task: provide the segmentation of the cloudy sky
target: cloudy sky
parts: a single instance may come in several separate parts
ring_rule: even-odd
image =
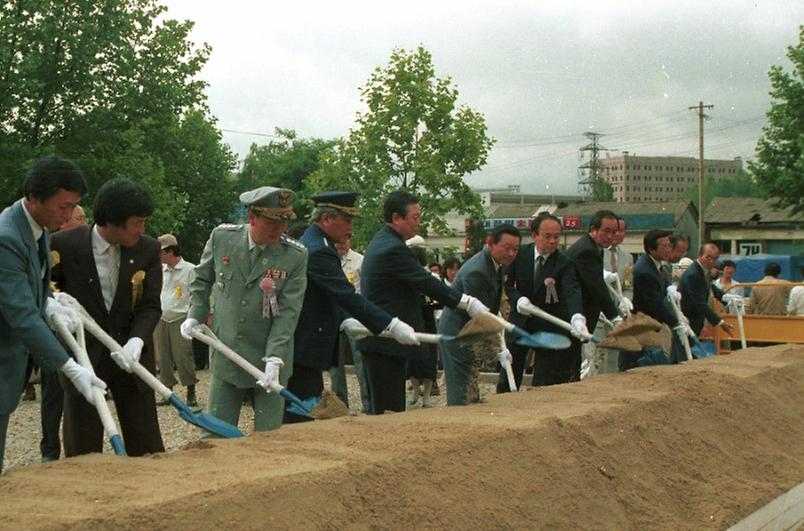
[[[798,26],[804,23],[804,1],[784,0],[497,1],[449,0],[287,2],[167,0],[169,17],[196,21],[192,40],[211,44],[213,53],[201,76],[209,83],[209,103],[227,141],[242,159],[252,142],[266,143],[275,127],[295,129],[300,137],[333,138],[347,135],[361,106],[358,90],[376,67],[386,64],[394,47],[412,49],[421,44],[431,52],[438,77],[451,77],[460,94],[458,101],[485,115],[490,134],[497,142],[484,169],[466,178],[473,187],[497,187],[518,184],[527,192],[576,193],[580,147],[587,143],[584,132],[602,132],[601,142],[614,157],[624,150],[641,155],[697,156],[697,117],[689,108],[701,101],[712,106],[706,126],[706,158],[751,158],[770,103],[767,71],[776,63],[790,70],[786,48],[798,42]]]

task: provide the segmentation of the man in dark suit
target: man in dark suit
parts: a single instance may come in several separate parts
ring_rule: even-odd
[[[716,265],[720,252],[716,244],[709,242],[700,247],[698,259],[685,271],[680,280],[678,290],[681,295],[681,311],[689,321],[690,328],[695,335],[699,335],[704,325],[704,319],[708,320],[713,326],[719,326],[731,336],[732,326],[722,320],[709,304],[709,298],[712,293],[725,305],[732,296],[726,295],[711,283],[709,271]]]
[[[559,248],[561,225],[557,218],[549,214],[542,214],[531,220],[532,243],[522,247],[516,259],[506,270],[506,291],[511,305],[510,322],[530,332],[547,331],[572,336],[566,330],[528,313],[528,307],[535,306],[565,321],[572,322],[579,334],[587,334],[582,311],[581,287],[577,280],[574,266],[570,259]],[[535,362],[532,385],[537,386],[558,384],[577,380],[574,352],[570,348],[562,350],[535,349]],[[513,360],[512,366],[517,387],[521,386],[528,348],[514,343],[514,337],[508,337]],[[497,389],[498,393],[510,391],[506,373],[501,371]]]
[[[328,192],[310,198],[317,204],[312,223],[301,236],[300,241],[308,250],[307,283],[304,300],[294,338],[293,373],[288,382],[287,388],[301,398],[319,397],[323,389],[322,371],[338,365],[338,344],[339,326],[344,317],[351,316],[359,321],[373,333],[378,334],[387,329],[402,344],[415,345],[419,344],[412,327],[378,307],[356,292],[343,270],[335,244],[347,241],[351,234],[353,217],[359,215],[355,203],[360,194],[354,192]],[[311,419],[286,411],[284,415],[284,423],[298,422]]]
[[[457,307],[466,311],[472,316],[487,312],[488,308],[476,298],[459,292],[446,285],[421,266],[404,242],[416,234],[421,224],[421,208],[417,196],[405,191],[394,191],[386,199],[383,209],[385,224],[371,240],[364,257],[361,282],[361,291],[364,296],[390,314],[395,315],[418,331],[424,331],[420,294],[424,294],[450,308]],[[386,410],[405,411],[405,358],[425,355],[420,345],[400,345],[389,339],[370,337],[358,341],[358,348],[363,355],[367,377],[373,414],[381,414]]]
[[[29,356],[35,360],[43,373],[60,370],[87,400],[93,400],[93,385],[105,389],[105,384],[70,358],[48,327],[54,314],[62,315],[66,320],[76,319],[75,313],[64,309],[50,297],[51,270],[49,233],[69,219],[82,194],[87,190],[82,171],[70,161],[56,157],[48,157],[37,162],[29,171],[23,185],[24,197],[0,213],[0,321],[0,472],[2,467],[9,416],[16,408],[24,385]]]
[[[567,256],[574,262],[576,274],[582,288],[584,324],[588,330],[595,330],[601,311],[611,321],[615,323],[621,320],[617,306],[612,299],[604,280],[603,255],[603,250],[611,246],[614,236],[618,229],[618,217],[611,210],[601,210],[593,215],[588,232],[579,238],[567,251]],[[581,352],[581,344],[574,341],[570,348],[573,358],[573,362],[577,368],[574,372],[576,380],[580,378]]]
[[[59,261],[52,274],[59,289],[75,298],[102,328],[122,346],[122,351],[110,353],[95,337],[87,336],[87,352],[97,375],[108,383],[116,408],[127,453],[134,456],[164,451],[156,412],[154,392],[131,373],[131,363],[138,361],[155,374],[155,360],[152,340],[154,329],[160,318],[162,277],[159,241],[144,234],[146,218],[154,211],[150,194],[138,184],[125,179],[114,179],[107,182],[98,190],[93,207],[95,224],[57,233],[53,238],[53,250]],[[63,426],[65,453],[69,457],[103,450],[103,428],[96,410],[78,396],[72,385],[66,383]]]
[[[479,299],[493,313],[499,313],[502,299],[504,271],[505,267],[511,264],[517,255],[521,239],[519,230],[508,224],[496,226],[488,238],[484,249],[471,258],[462,266],[454,280],[452,287],[461,293],[471,295]],[[473,381],[474,369],[478,360],[475,348],[476,343],[465,341],[457,342],[441,342],[441,357],[444,367],[447,389],[447,405],[464,405],[470,402],[479,402],[480,396],[477,387],[477,380]],[[439,334],[456,336],[469,320],[467,313],[446,307],[442,312],[438,325]],[[502,342],[497,342],[498,360],[501,363],[510,363],[510,354]]]
[[[643,239],[643,247],[646,253],[639,257],[633,268],[633,278],[634,296],[633,300],[634,312],[641,312],[673,328],[680,324],[667,300],[667,291],[669,284],[662,272],[662,262],[668,259],[672,248],[670,242],[671,231],[653,230],[646,233]],[[642,351],[621,351],[619,356],[618,367],[621,372],[638,366],[637,360],[642,356]],[[676,350],[676,344],[672,350]]]

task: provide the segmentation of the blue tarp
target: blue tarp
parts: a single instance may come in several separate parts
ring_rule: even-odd
[[[733,278],[738,282],[759,282],[764,276],[764,269],[767,264],[773,262],[777,263],[781,268],[782,272],[779,278],[786,280],[797,282],[802,280],[801,269],[804,265],[804,256],[775,255],[767,254],[756,254],[748,256],[738,255],[721,255],[718,262],[720,265],[724,259],[730,259],[736,263],[736,272]]]

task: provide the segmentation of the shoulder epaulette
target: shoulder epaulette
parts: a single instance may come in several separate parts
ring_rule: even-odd
[[[299,241],[286,235],[283,235],[280,240],[283,243],[291,247],[294,247],[302,251],[307,251],[307,248]]]
[[[241,230],[243,226],[242,224],[235,224],[225,223],[217,226],[216,229],[228,231],[234,231]]]

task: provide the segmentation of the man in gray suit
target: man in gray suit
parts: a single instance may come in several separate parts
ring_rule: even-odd
[[[70,218],[86,187],[82,172],[72,162],[56,157],[48,157],[37,162],[28,172],[23,187],[24,197],[0,213],[0,330],[0,471],[2,466],[9,416],[16,408],[23,388],[28,356],[32,356],[43,372],[61,370],[72,382],[85,398],[91,402],[94,386],[105,389],[105,384],[69,357],[48,327],[54,315],[59,314],[73,327],[77,316],[50,298],[50,272],[51,266],[49,232],[57,229]]]
[[[451,287],[462,293],[475,297],[488,307],[491,312],[498,313],[502,302],[504,268],[512,263],[516,257],[521,241],[521,236],[518,229],[508,223],[496,227],[488,238],[484,249],[468,260],[459,271]],[[466,341],[441,343],[441,352],[447,386],[447,405],[464,405],[470,402],[478,402],[480,398],[477,385],[475,368],[479,360],[476,351],[487,345]],[[456,336],[471,317],[465,312],[447,307],[443,310],[438,327],[439,334]],[[499,352],[498,359],[501,363],[510,363],[511,356],[501,340],[494,351]]]

